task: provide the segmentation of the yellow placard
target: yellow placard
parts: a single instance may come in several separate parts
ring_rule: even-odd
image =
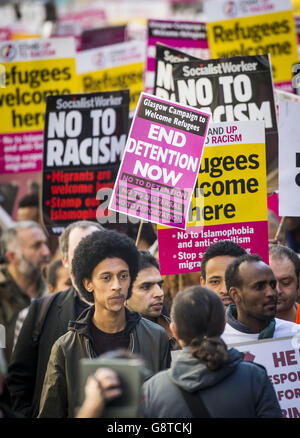
[[[267,211],[266,198],[267,194],[266,179],[265,144],[239,144],[214,147],[205,147],[203,154],[198,180],[192,199],[192,208],[188,217],[187,226],[199,226],[261,221],[267,219]]]
[[[297,43],[295,25],[293,13],[291,10],[263,15],[252,16],[215,22],[207,23],[208,39],[212,58],[218,58],[264,54],[270,53],[273,73],[273,78],[275,83],[292,81],[292,65],[298,61]]]
[[[300,0],[292,0],[293,10],[296,15],[300,15]]]
[[[52,95],[74,93],[78,91],[78,85],[74,58],[67,58],[63,59],[50,59],[34,61],[24,61],[4,63],[6,83],[5,88],[0,88],[0,133],[8,133],[25,132],[43,130],[44,124],[45,102],[46,96]]]
[[[144,62],[104,69],[79,75],[80,92],[89,92],[114,91],[128,88],[130,91],[130,103],[129,107],[130,111],[135,110],[141,92],[143,91],[143,77]]]

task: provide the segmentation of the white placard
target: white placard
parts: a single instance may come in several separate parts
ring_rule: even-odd
[[[222,21],[222,20],[246,17],[258,15],[262,15],[277,12],[292,10],[292,5],[290,0],[237,0],[233,1],[225,0],[206,0],[204,4],[204,9],[205,17],[208,22]]]
[[[300,216],[300,126],[299,122],[300,118],[300,102],[289,101],[279,102],[279,121],[278,125],[279,135],[279,216]]]
[[[0,62],[12,62],[29,61],[49,59],[59,59],[75,57],[75,39],[72,37],[63,37],[61,38],[56,38],[13,40],[2,42],[0,44]]]
[[[240,344],[228,345],[228,348],[233,347],[246,354],[244,359],[253,362],[263,365],[266,369],[269,377],[273,385],[284,417],[291,418],[300,418],[300,335],[274,339],[268,339]]]

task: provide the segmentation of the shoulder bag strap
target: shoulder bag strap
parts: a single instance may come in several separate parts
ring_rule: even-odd
[[[193,418],[211,418],[211,416],[204,403],[198,390],[196,393],[191,393],[179,387],[178,387],[188,406],[193,416]]]
[[[38,342],[40,334],[42,329],[49,309],[52,303],[57,296],[57,294],[49,294],[44,297],[37,316],[34,327],[32,335],[32,338],[33,342]]]

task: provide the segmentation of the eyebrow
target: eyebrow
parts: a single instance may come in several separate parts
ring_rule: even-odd
[[[162,278],[161,280],[155,281],[147,281],[140,283],[140,286],[150,285],[162,283],[161,284],[165,281]]]
[[[113,274],[113,272],[109,271],[105,271],[107,272],[102,272],[98,274],[100,275],[109,274]],[[126,273],[130,271],[126,269],[123,270],[119,271],[116,273],[121,273],[126,272]]]

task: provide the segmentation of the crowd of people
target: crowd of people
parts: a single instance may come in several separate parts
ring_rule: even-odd
[[[282,418],[286,416],[274,384],[266,367],[240,350],[239,345],[300,336],[300,217],[278,217],[277,206],[268,209],[269,264],[258,254],[251,254],[233,240],[221,240],[210,245],[203,255],[199,272],[169,275],[161,275],[156,224],[148,222],[119,221],[103,224],[94,220],[69,221],[59,237],[49,232],[42,219],[41,188],[36,180],[24,197],[25,177],[20,182],[22,194],[14,195],[14,183],[4,190],[0,208],[0,418],[26,419],[83,418],[108,418],[111,407],[116,419],[123,415],[124,403],[133,403],[133,417],[158,419],[207,418]],[[83,51],[85,38],[93,49],[100,43],[88,34],[97,22],[89,29],[84,27],[85,13],[80,24],[77,20],[85,8],[67,7],[59,19],[58,8],[68,1],[42,0],[45,12],[40,24],[42,37],[59,36],[71,32]],[[169,36],[173,31],[164,22],[163,4],[171,3],[175,18],[181,20],[186,16],[195,24],[203,12],[203,2],[171,1],[149,3],[162,26]],[[15,39],[21,37],[31,15],[21,1],[2,1],[0,5],[11,6],[18,22],[12,33]],[[109,28],[120,20],[121,3],[131,8],[133,2],[103,2],[107,8],[105,23],[111,20]],[[146,37],[146,27],[140,25],[138,16],[127,27],[124,41],[129,42],[135,32],[137,41]],[[234,94],[240,90],[242,104],[247,103],[242,76],[251,81],[247,75],[240,75],[239,80],[233,83]],[[267,180],[269,195],[277,191],[278,168]],[[49,70],[39,69],[30,70],[30,79],[40,72],[41,84],[49,81]],[[15,54],[9,44],[1,50],[5,64],[14,58]],[[139,79],[139,71],[111,77],[117,81]],[[174,77],[168,75],[167,63],[162,70],[173,94]],[[239,68],[252,70],[251,63],[231,64],[233,74]],[[236,2],[228,2],[224,7],[233,18],[236,11]],[[300,419],[300,389],[296,388],[296,416]],[[14,93],[8,92],[4,105],[14,107]],[[100,69],[104,55],[100,53],[93,55],[93,61]],[[239,169],[246,169],[244,154],[235,159]],[[60,70],[56,67],[51,70],[56,87],[59,82]],[[130,100],[141,92],[123,84],[121,89],[130,88]],[[118,48],[124,58],[134,59],[135,49],[127,53]],[[178,48],[184,52],[192,40],[189,36]],[[154,46],[148,45],[147,63],[151,64]],[[264,95],[264,87],[257,83],[252,92]],[[222,162],[230,171],[232,157],[228,155]],[[17,70],[13,67],[7,78],[14,83]],[[70,140],[69,156],[73,154],[75,134]],[[266,37],[270,29],[268,24],[259,26]],[[112,34],[107,31],[107,40],[101,47],[111,43]],[[80,146],[85,153],[90,146],[83,140]],[[96,9],[86,10],[91,22]],[[193,26],[188,25],[186,32],[182,26],[181,34],[189,34]],[[274,35],[278,33],[278,21],[273,21]],[[96,142],[93,142],[93,164],[96,159]],[[30,122],[32,107],[23,117]],[[26,85],[20,70],[20,89]],[[135,379],[126,380],[126,373],[134,373]],[[10,221],[1,222],[3,210]],[[106,180],[104,187],[109,188],[115,182]],[[264,101],[258,113],[258,119],[263,114]],[[49,90],[43,94],[57,94],[58,90]],[[155,112],[155,121],[165,116]],[[102,83],[109,82],[106,72]],[[119,64],[124,73],[128,66]],[[117,115],[117,125],[124,121]],[[296,95],[286,93],[287,100]],[[225,105],[229,115],[231,105]],[[296,167],[300,166],[297,152]],[[232,38],[228,27],[228,41]],[[120,153],[115,151],[115,162]],[[178,57],[169,53],[169,59]]]
[[[123,385],[116,371],[106,367],[100,368],[90,376],[85,384],[83,404],[79,405],[80,381],[78,377],[82,359],[96,359],[111,354],[127,360],[137,357],[143,361],[138,416],[142,418],[247,417],[263,417],[282,418],[282,412],[273,386],[263,365],[244,360],[244,354],[233,346],[238,343],[300,335],[300,307],[299,303],[300,261],[299,254],[287,245],[279,242],[269,244],[269,266],[256,254],[249,254],[234,241],[222,240],[210,246],[204,254],[199,276],[194,276],[189,287],[176,288],[166,307],[165,299],[169,286],[165,287],[169,277],[161,275],[157,251],[149,244],[141,249],[133,237],[114,229],[108,229],[94,221],[76,221],[67,226],[59,239],[59,246],[55,254],[51,254],[45,232],[37,220],[25,218],[2,230],[1,241],[0,322],[5,328],[6,346],[0,350],[1,396],[0,411],[2,416],[17,418],[62,418],[105,417],[105,406],[122,397]]]

